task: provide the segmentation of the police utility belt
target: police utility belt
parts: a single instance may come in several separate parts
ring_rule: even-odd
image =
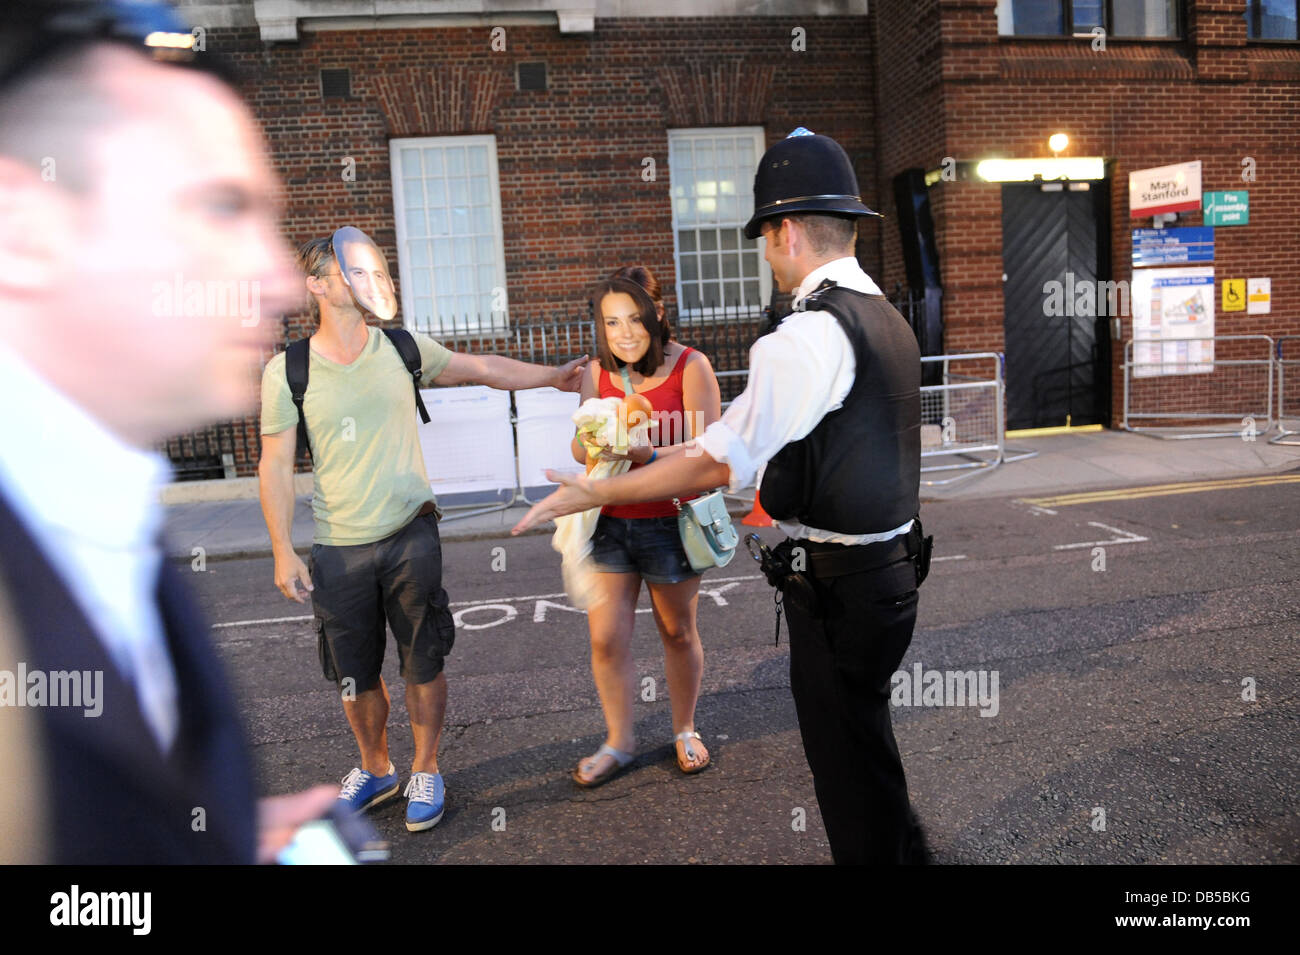
[[[886,541],[860,545],[821,543],[803,539],[788,539],[769,549],[755,533],[746,536],[746,545],[754,559],[759,562],[767,581],[777,589],[778,631],[781,600],[785,597],[810,616],[821,620],[826,614],[826,604],[815,581],[850,575],[865,575],[854,583],[854,592],[874,601],[901,596],[917,589],[928,575],[934,538],[924,536],[920,519],[916,516],[909,531]]]

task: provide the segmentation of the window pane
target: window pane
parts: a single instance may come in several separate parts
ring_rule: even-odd
[[[1253,39],[1276,39],[1293,40],[1297,39],[1297,0],[1250,0],[1247,6],[1246,16],[1248,27],[1248,36]]]
[[[449,231],[449,223],[447,210],[441,207],[431,210],[429,215],[430,235],[437,236],[447,235]]]
[[[719,284],[716,282],[701,283],[701,296],[702,304],[708,307],[716,307],[720,305],[721,299]]]
[[[697,284],[692,282],[690,283],[683,282],[682,287],[684,306],[687,309],[699,309],[700,303]]]
[[[482,263],[495,262],[495,253],[493,237],[489,235],[483,235],[476,238],[476,261]]]
[[[713,229],[705,229],[699,231],[700,247],[703,251],[715,251],[717,248],[717,231]]]
[[[429,243],[426,241],[419,241],[415,242],[411,242],[409,246],[411,265],[416,268],[427,267],[430,265],[430,256]]]
[[[716,279],[718,276],[718,259],[716,255],[703,255],[700,260],[701,272],[703,278],[708,279]]]
[[[738,256],[733,254],[724,254],[722,258],[722,274],[725,279],[735,279],[739,278],[739,263]]]
[[[447,168],[448,175],[455,176],[465,176],[466,170],[465,149],[462,147],[451,147],[446,150]]]
[[[1088,32],[1097,27],[1105,27],[1104,19],[1103,0],[1072,0],[1073,32]],[[1143,0],[1127,0],[1135,6],[1140,4]]]
[[[739,231],[735,229],[724,229],[720,231],[721,248],[724,250],[734,250],[738,248]]]
[[[486,176],[488,171],[487,160],[487,150],[485,146],[475,146],[470,148],[469,152],[470,156],[470,172],[475,175]]]
[[[680,257],[680,276],[684,282],[698,280],[698,257],[692,254],[685,254]]]
[[[739,283],[727,282],[723,283],[724,299],[724,304],[729,307],[734,307],[741,304],[740,297],[740,288]]]
[[[447,205],[445,180],[439,178],[428,180],[425,185],[427,198],[427,202],[430,206],[441,207]]]
[[[696,238],[695,233],[692,229],[691,231],[679,231],[679,247],[681,252],[692,252],[696,250]]]
[[[403,149],[398,152],[401,158],[401,168],[403,176],[408,177],[417,177],[421,176],[420,157],[418,150]]]
[[[998,0],[997,12],[999,35],[1062,35],[1065,30],[1064,5],[1063,0]]]
[[[444,174],[442,156],[442,149],[438,148],[427,148],[423,150],[424,160],[424,175],[427,177],[439,177]]]
[[[418,328],[428,329],[433,325],[432,307],[432,302],[429,298],[416,299],[415,310],[415,320]]]
[[[1127,37],[1176,37],[1176,23],[1175,0],[1128,0],[1128,2],[1113,4],[1114,24],[1111,32],[1116,36]]]
[[[751,306],[761,304],[759,300],[760,299],[759,284],[757,280],[744,282],[744,292],[746,304]]]

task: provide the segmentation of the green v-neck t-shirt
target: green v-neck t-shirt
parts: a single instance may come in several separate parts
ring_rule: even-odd
[[[368,325],[368,339],[360,355],[348,365],[336,363],[310,349],[308,386],[304,399],[304,410],[313,463],[315,543],[326,545],[363,545],[384,539],[408,524],[425,502],[434,501],[417,432],[417,413],[411,376],[392,342],[377,328]],[[262,376],[261,434],[272,435],[297,426],[298,417],[285,373],[285,360],[283,351],[268,361]],[[422,357],[422,383],[428,385],[446,369],[453,353],[426,335],[412,333]]]

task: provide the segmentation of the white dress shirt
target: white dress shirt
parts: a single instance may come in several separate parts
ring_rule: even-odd
[[[0,426],[0,490],[76,601],[126,681],[135,688],[143,715],[164,753],[170,749],[179,725],[176,682],[155,593],[163,556],[158,536],[163,519],[158,493],[171,471],[164,458],[126,445],[24,363],[15,353],[0,345],[0,406],[9,409]]]
[[[748,385],[719,419],[696,440],[707,454],[730,467],[729,492],[734,493],[754,482],[760,484],[766,463],[785,445],[809,435],[825,415],[841,408],[853,385],[856,365],[853,347],[836,318],[827,311],[813,310],[789,314],[774,331],[758,339],[750,349]],[[796,306],[826,279],[858,292],[880,295],[880,290],[853,257],[843,257],[819,266],[805,277],[793,293],[792,308]],[[911,529],[911,519],[900,527],[862,535],[849,535],[807,526],[795,521],[780,521],[777,526],[791,538],[852,545],[886,541]]]

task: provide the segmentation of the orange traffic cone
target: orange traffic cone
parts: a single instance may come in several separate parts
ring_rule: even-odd
[[[741,523],[748,526],[763,527],[769,527],[774,525],[774,523],[768,514],[763,509],[756,491],[752,511],[742,519]]]

